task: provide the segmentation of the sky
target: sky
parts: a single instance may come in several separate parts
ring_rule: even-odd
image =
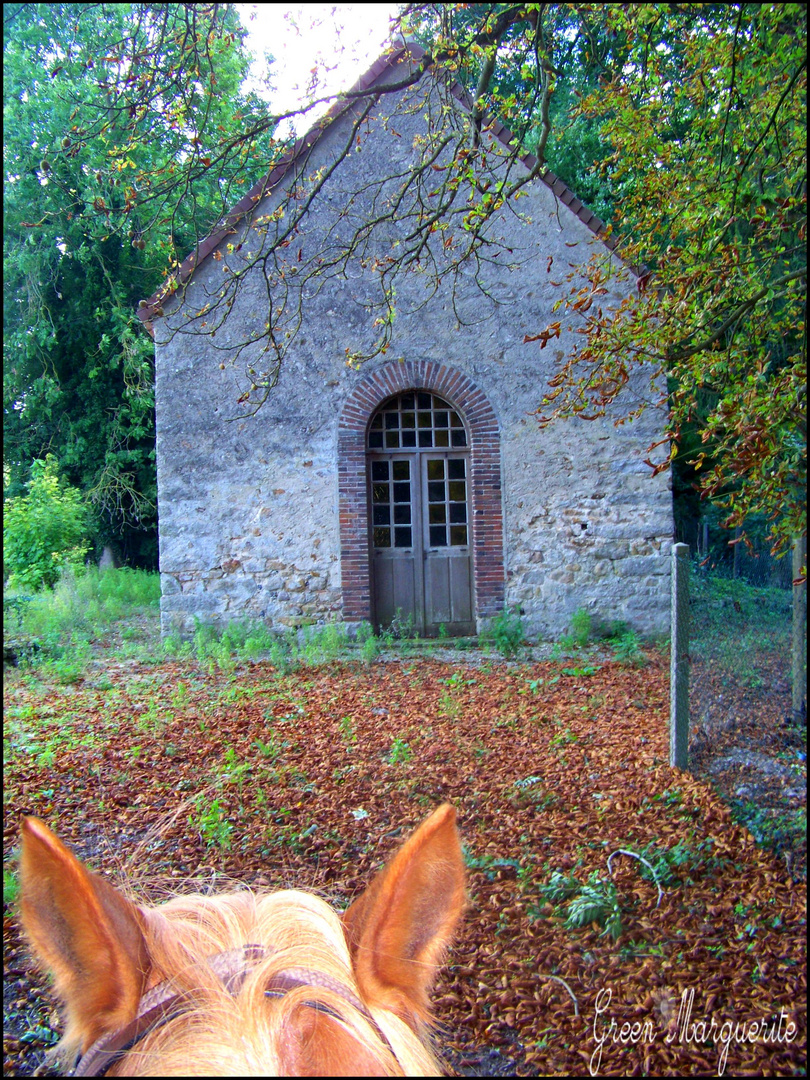
[[[271,4],[237,4],[240,17],[249,34],[247,45],[257,58],[253,69],[260,81],[268,70],[263,58],[269,53],[275,58],[269,72],[274,93],[260,92],[272,102],[276,113],[296,108],[306,99],[310,82],[316,69],[320,82],[317,96],[349,88],[380,55],[389,33],[389,19],[398,9],[394,3],[340,4],[313,3],[301,5]],[[328,104],[293,120],[297,134],[306,131]]]

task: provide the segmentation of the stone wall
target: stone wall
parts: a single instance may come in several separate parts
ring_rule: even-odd
[[[376,334],[367,308],[378,294],[378,277],[357,259],[342,277],[324,278],[305,304],[306,321],[297,335],[267,402],[253,418],[238,417],[248,353],[232,364],[244,326],[254,326],[268,315],[267,287],[256,275],[247,281],[217,339],[193,333],[195,321],[186,318],[215,293],[224,272],[239,269],[238,255],[203,262],[186,294],[156,323],[158,468],[163,629],[190,632],[195,620],[222,622],[257,617],[276,627],[362,616],[362,587],[346,608],[343,583],[363,562],[341,534],[341,466],[346,470],[346,448],[339,443],[340,417],[365,381],[392,371],[397,386],[404,370],[454,372],[485,398],[491,408],[501,477],[490,477],[486,526],[500,533],[501,586],[477,585],[478,622],[493,614],[496,596],[522,607],[531,632],[555,636],[569,628],[571,613],[583,606],[602,618],[624,619],[644,633],[667,629],[672,508],[667,474],[652,478],[643,461],[648,445],[660,436],[662,418],[651,410],[633,424],[572,421],[541,429],[533,416],[558,358],[575,343],[570,333],[544,351],[523,339],[555,319],[552,308],[567,270],[601,247],[591,231],[540,182],[520,204],[521,218],[509,210],[498,223],[505,259],[487,265],[481,291],[467,271],[427,300],[421,275],[399,281],[393,343],[386,356],[356,371],[346,365],[346,350],[368,346]],[[424,123],[420,109],[397,114],[395,136],[383,120],[395,103],[382,99],[377,118],[316,201],[287,256],[290,264],[318,243],[328,250],[370,210],[360,194],[371,175],[386,175],[392,161],[405,160]],[[342,150],[340,124],[319,141],[305,168],[310,174]],[[356,529],[364,529],[362,496],[352,508]],[[393,243],[399,226],[394,222],[379,244]],[[262,208],[273,209],[283,196],[277,191]],[[615,281],[614,296],[633,286]]]

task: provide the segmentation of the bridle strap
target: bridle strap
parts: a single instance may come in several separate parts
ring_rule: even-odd
[[[90,1046],[75,1068],[73,1075],[79,1077],[92,1077],[101,1076],[133,1045],[154,1027],[165,1022],[173,1015],[183,996],[172,988],[170,984],[162,982],[142,997],[136,1017],[124,1026],[100,1038]]]
[[[128,1024],[100,1038],[90,1046],[78,1063],[73,1073],[76,1077],[100,1077],[147,1033],[184,1011],[189,996],[187,991],[177,991],[168,980],[164,980],[145,994],[141,1000],[136,1016]],[[387,1041],[365,1005],[353,991],[338,980],[324,973],[303,968],[288,968],[272,974],[265,988],[265,995],[282,996],[288,992],[303,987],[318,987],[332,991],[361,1013],[383,1037]],[[234,996],[240,991],[249,969],[267,954],[262,945],[249,944],[208,958],[205,963],[221,980],[226,990]]]
[[[342,998],[376,1027],[376,1024],[364,1003],[346,986],[338,980],[324,973],[302,968],[288,968],[274,974],[269,980],[265,988],[265,993],[272,996],[280,996],[292,990],[303,986],[312,987],[318,987],[330,990]]]

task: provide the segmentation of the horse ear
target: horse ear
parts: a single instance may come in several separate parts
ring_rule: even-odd
[[[136,1013],[149,963],[138,910],[108,882],[86,868],[39,819],[28,816],[21,822],[21,911],[23,926],[39,959],[55,975],[55,989],[66,1005],[66,1028],[63,1051],[85,1051],[100,1035],[125,1025]]]
[[[426,1020],[429,1012],[428,995],[444,952],[452,937],[465,903],[464,865],[454,807],[444,803],[411,836],[365,891],[346,911],[342,920],[358,984],[367,1001],[390,1008],[411,1024]]]

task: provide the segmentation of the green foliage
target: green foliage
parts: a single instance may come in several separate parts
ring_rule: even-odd
[[[300,655],[297,638],[295,631],[289,631],[284,634],[276,634],[270,648],[270,662],[279,673],[286,674],[296,669],[300,663]]]
[[[379,654],[381,647],[381,641],[375,636],[372,625],[365,620],[358,625],[356,633],[356,643],[360,647],[360,651],[363,662],[367,664],[373,662]]]
[[[271,732],[270,737],[265,741],[257,739],[251,744],[256,747],[262,757],[266,759],[271,763],[275,762],[284,749],[288,744],[284,741],[279,739],[275,733]]]
[[[466,868],[470,871],[482,871],[488,881],[494,881],[499,870],[510,869],[520,872],[522,868],[518,859],[498,857],[487,854],[476,857],[466,845],[461,845]]]
[[[577,742],[578,738],[568,727],[565,730],[556,732],[549,740],[549,747],[556,750],[561,747]]]
[[[600,629],[600,636],[606,639],[619,639],[631,630],[628,623],[622,620],[610,620],[607,624],[603,624]]]
[[[690,653],[718,667],[739,684],[755,687],[768,675],[759,667],[760,655],[775,652],[789,653],[791,633],[792,601],[791,592],[785,589],[752,586],[739,579],[724,578],[694,566],[690,575]]]
[[[307,627],[304,632],[303,653],[307,664],[314,665],[333,662],[341,655],[347,644],[347,638],[345,628],[336,622],[330,622],[318,628]]]
[[[548,883],[540,887],[540,895],[554,905],[560,904],[576,894],[580,888],[580,884],[575,874],[566,875],[558,871],[553,871]]]
[[[236,784],[241,794],[245,776],[251,772],[250,762],[240,760],[236,751],[232,746],[228,746],[225,752],[224,765],[222,771],[223,780],[229,784]],[[272,754],[272,735],[270,744],[265,744],[260,740],[255,740],[254,745],[258,744],[261,753],[269,758]]]
[[[591,635],[591,615],[587,610],[579,608],[572,617],[572,633],[577,644],[584,646],[588,643]]]
[[[545,421],[563,415],[602,416],[610,409],[620,419],[637,417],[649,401],[668,402],[671,447],[655,456],[654,471],[664,470],[681,447],[687,450],[695,486],[725,509],[725,527],[740,525],[754,512],[768,516],[776,549],[805,532],[806,456],[804,441],[806,365],[805,333],[806,271],[803,233],[806,211],[806,7],[797,4],[665,5],[603,5],[604,32],[627,44],[626,57],[576,106],[575,115],[598,120],[612,150],[599,167],[622,197],[618,207],[622,234],[618,250],[628,266],[646,266],[652,280],[643,283],[633,304],[602,305],[609,268],[594,258],[585,281],[562,300],[584,342],[562,366],[543,405]],[[615,399],[639,365],[651,375],[655,392],[626,413]]]
[[[348,716],[344,716],[341,720],[339,725],[342,737],[348,748],[350,748],[357,743],[357,735],[355,726],[352,718]]]
[[[513,782],[517,791],[513,797],[514,805],[527,806],[531,805],[537,810],[547,809],[555,805],[558,800],[557,796],[543,788],[542,784],[543,778],[539,776],[531,775]]]
[[[638,635],[633,629],[628,629],[612,640],[612,645],[615,657],[621,663],[628,666],[640,667],[646,665],[646,658],[640,647],[640,640]]]
[[[174,707],[181,711],[187,707],[189,700],[189,692],[187,683],[181,680],[177,684],[171,698],[172,704]]]
[[[506,658],[514,656],[525,642],[525,630],[518,605],[510,610],[505,608],[502,613],[491,619],[487,628],[482,637],[486,641],[491,641],[499,653]]]
[[[778,813],[743,799],[734,799],[732,803],[732,814],[735,821],[744,826],[761,846],[776,853],[780,858],[784,853],[806,849],[807,817],[806,812],[800,807]]]
[[[638,863],[639,872],[644,880],[653,881],[663,888],[676,883],[679,876],[689,873],[714,874],[721,874],[728,863],[725,857],[715,855],[713,851],[714,843],[712,837],[707,837],[695,847],[681,840],[667,850],[651,842],[637,853],[652,866],[652,873],[643,861]],[[692,884],[691,878],[687,878],[685,883]]]
[[[381,650],[381,641],[373,635],[363,641],[361,647],[361,655],[364,663],[371,663],[378,657]]]
[[[55,585],[65,567],[81,565],[88,550],[89,517],[80,492],[60,481],[57,459],[50,454],[43,460],[33,462],[27,495],[6,500],[4,505],[3,524],[4,571],[9,573],[11,587],[36,590]]]
[[[19,891],[19,882],[16,874],[11,870],[3,868],[3,900],[4,906],[13,906],[16,902]]]
[[[52,590],[44,590],[33,596],[6,595],[3,606],[9,613],[5,627],[5,639],[11,643],[17,655],[19,665],[42,669],[43,674],[51,673],[63,684],[75,682],[84,675],[90,659],[90,641],[110,628],[145,609],[158,607],[160,593],[159,574],[125,568],[100,571],[88,566],[75,573],[69,567]]]
[[[240,92],[248,65],[237,15],[231,7],[123,3],[104,8],[86,4],[12,5],[4,11],[4,262],[5,279],[4,447],[13,496],[22,492],[32,461],[50,450],[96,512],[98,545],[114,540],[123,558],[154,567],[157,562],[153,344],[136,316],[138,301],[161,285],[167,268],[182,260],[198,239],[255,180],[248,168],[252,158],[261,171],[272,125],[264,102]],[[224,154],[219,151],[242,127],[253,128],[253,142]]]
[[[272,630],[263,623],[249,620],[235,621],[220,631],[216,625],[196,619],[192,648],[176,639],[170,643],[170,652],[178,654],[188,650],[195,653],[199,664],[209,670],[217,669],[232,675],[238,660],[252,659],[265,655],[279,674],[287,674],[303,666],[317,666],[330,663],[341,658],[348,651],[349,641],[344,625],[332,621],[320,627],[307,626],[301,631],[291,628],[282,632]],[[363,635],[362,651],[373,658],[380,643],[372,636]]]
[[[401,608],[397,608],[389,626],[386,629],[384,636],[389,639],[389,648],[391,640],[404,640],[409,639],[415,636],[413,614],[411,613],[404,615]]]
[[[604,881],[597,872],[592,873],[583,885],[574,874],[568,875],[555,871],[546,885],[540,887],[540,895],[555,905],[566,904],[566,928],[570,930],[583,928],[594,922],[603,927],[602,936],[609,935],[615,942],[622,933],[620,906],[616,889],[612,881]]]
[[[61,649],[61,655],[43,660],[41,666],[43,676],[52,675],[58,684],[69,685],[77,683],[83,678],[91,658],[91,651],[89,642],[81,637],[72,635]]]
[[[260,623],[253,627],[245,637],[239,649],[241,656],[245,659],[255,659],[269,651],[274,637],[266,624]]]
[[[397,738],[392,744],[391,750],[389,754],[388,761],[391,765],[406,764],[411,760],[413,753],[407,741]]]
[[[615,942],[621,934],[621,913],[616,888],[612,881],[603,881],[598,873],[592,873],[586,884],[582,885],[579,894],[573,897],[569,903],[566,924],[568,929],[581,928],[595,922],[604,927],[602,936],[609,935]]]
[[[458,684],[452,686],[451,691],[443,690],[439,699],[439,714],[450,720],[456,720],[461,712],[462,703],[458,691]]]
[[[733,632],[738,633],[746,625],[753,622],[774,631],[789,621],[792,607],[792,595],[790,591],[778,588],[753,586],[741,580],[724,577],[713,573],[706,573],[694,561],[688,586],[694,626],[705,625],[707,636],[715,636],[724,626],[733,621]]]
[[[223,850],[229,850],[231,846],[231,835],[233,831],[233,827],[226,817],[226,810],[220,803],[218,798],[208,803],[205,793],[201,793],[195,800],[195,814],[188,817],[189,825],[196,830],[208,847],[216,846]]]
[[[579,608],[573,614],[571,620],[571,633],[562,637],[560,644],[565,648],[575,647],[580,648],[586,646],[590,640],[592,629],[592,618],[589,612],[583,608]]]

